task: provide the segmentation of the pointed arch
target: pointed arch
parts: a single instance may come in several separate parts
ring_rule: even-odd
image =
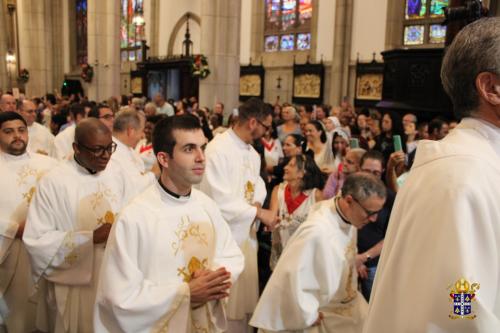
[[[168,43],[167,54],[169,56],[173,54],[174,45],[177,35],[179,31],[187,21],[187,17],[189,16],[190,21],[194,21],[195,22],[201,27],[201,18],[197,15],[191,12],[186,12],[177,22],[174,27],[170,35]]]

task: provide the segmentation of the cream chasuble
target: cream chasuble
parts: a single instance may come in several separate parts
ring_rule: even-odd
[[[203,193],[194,189],[189,197],[175,198],[165,192],[157,182],[134,199],[122,212],[110,235],[101,272],[96,304],[95,325],[95,332],[170,332],[174,333],[197,332],[221,332],[225,329],[226,321],[223,301],[212,301],[196,308],[191,308],[188,282],[195,271],[203,268],[214,270],[222,266],[230,272],[232,283],[237,279],[244,266],[244,258],[214,202]]]
[[[228,304],[228,318],[232,320],[241,320],[253,312],[258,299],[257,245],[255,220],[256,212],[256,207],[252,206],[253,202],[263,204],[266,194],[265,183],[260,176],[260,157],[251,145],[245,143],[230,129],[217,136],[209,143],[205,152],[206,156],[206,171],[200,189],[216,202],[221,211],[223,217],[228,223],[234,238],[245,256],[245,268],[236,284],[232,286]]]
[[[463,333],[500,333],[500,129],[474,118],[464,118],[460,124],[441,141],[419,141],[415,161],[407,179],[397,195],[376,276],[364,333],[388,332]],[[451,294],[474,295],[470,302],[456,301]],[[461,292],[456,291],[456,282],[463,278],[467,283],[459,283]],[[470,314],[465,313],[466,306],[470,306]]]
[[[319,202],[311,210],[306,220],[291,237],[270,278],[256,308],[250,324],[259,328],[261,332],[325,332],[360,333],[367,308],[367,304],[363,297],[357,290],[357,272],[355,264],[357,234],[356,229],[342,220],[337,213],[333,200]],[[319,325],[310,327],[318,319],[318,312],[323,312],[324,318]]]
[[[29,137],[27,150],[31,152],[46,155],[52,156],[54,148],[54,137],[46,127],[38,123],[34,122],[31,126],[28,127]]]
[[[117,144],[117,148],[115,152],[112,156],[112,160],[121,166],[125,173],[127,178],[132,184],[132,188],[135,194],[139,194],[156,181],[154,174],[151,172],[147,172],[143,161],[139,154],[133,149],[127,146],[115,137],[113,137],[113,141]]]
[[[73,145],[74,140],[76,125],[74,124],[65,129],[61,132],[57,134],[54,140],[54,148],[51,155],[59,160],[64,160],[71,159],[73,152],[72,143]]]
[[[119,166],[110,161],[105,170],[96,174],[91,174],[72,159],[62,163],[44,177],[40,183],[29,211],[23,240],[30,255],[34,278],[37,283],[42,278],[48,279],[47,303],[52,311],[51,318],[56,320],[51,324],[50,331],[61,332],[92,332],[92,318],[98,274],[104,250],[104,244],[93,244],[93,231],[103,223],[113,223],[126,200],[129,192],[127,183]]]
[[[36,185],[43,175],[56,165],[57,161],[51,158],[37,154],[28,153],[18,156],[0,153],[0,187],[4,193],[0,196],[0,295],[3,295],[9,314],[5,319],[8,332],[28,332],[34,330],[36,305],[35,297],[30,299],[34,291],[34,285],[32,279],[29,258],[21,239],[16,239],[15,236],[18,229],[26,220],[28,207],[34,195]]]

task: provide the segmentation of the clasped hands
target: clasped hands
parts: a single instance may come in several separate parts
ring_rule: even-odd
[[[222,267],[214,271],[205,269],[194,272],[189,283],[190,293],[190,298],[191,306],[194,308],[198,307],[210,301],[223,299],[229,295],[229,289],[231,285],[230,279],[231,273]]]

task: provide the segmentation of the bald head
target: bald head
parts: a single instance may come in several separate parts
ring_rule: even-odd
[[[103,135],[111,137],[111,133],[107,126],[102,123],[102,122],[95,118],[86,118],[79,123],[76,127],[75,132],[75,142],[85,145],[87,145],[91,138],[97,135]]]
[[[36,107],[34,103],[32,101],[28,100],[23,100],[23,101],[19,110],[19,112],[23,117],[26,121],[28,126],[30,126],[35,122],[36,118]]]
[[[15,112],[16,110],[16,101],[14,97],[14,96],[7,94],[3,94],[0,98],[0,111],[5,112],[10,111]]]

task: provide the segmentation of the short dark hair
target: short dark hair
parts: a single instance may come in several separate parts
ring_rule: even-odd
[[[326,133],[325,129],[323,125],[320,121],[316,120],[312,120],[308,122],[316,128],[317,131],[321,131],[320,139],[322,143],[326,143],[327,139]]]
[[[313,156],[304,154],[294,156],[296,163],[298,169],[304,171],[304,176],[302,182],[302,191],[312,189],[314,188],[323,189],[326,181],[326,175],[319,168],[315,162]]]
[[[95,106],[89,105],[86,107],[91,107],[91,109],[88,114],[87,116],[91,118],[99,118],[100,116],[100,109],[104,108],[108,108],[110,109],[112,108],[108,105],[104,103],[100,103]]]
[[[4,122],[16,120],[19,120],[23,122],[26,127],[27,125],[27,123],[25,119],[18,113],[16,112],[9,111],[5,112],[0,112],[0,128],[2,127]]]
[[[173,133],[174,130],[183,130],[187,131],[200,130],[202,129],[198,118],[190,114],[185,114],[181,115],[177,115],[165,118],[159,121],[155,126],[152,140],[154,152],[156,156],[160,152],[165,152],[171,157],[173,156],[173,152],[176,142]]]
[[[85,117],[85,110],[83,106],[81,104],[77,103],[74,103],[70,105],[69,110],[74,119],[76,119],[78,115],[81,115],[83,117]]]
[[[153,124],[156,124],[161,120],[167,117],[167,115],[163,114],[154,114],[156,115],[152,115],[146,116],[146,122],[149,122]]]
[[[384,156],[380,151],[376,150],[369,150],[363,155],[360,161],[360,166],[362,166],[365,161],[365,160],[369,159],[376,160],[380,161],[382,168],[384,168],[385,162]]]
[[[441,129],[446,122],[443,119],[439,118],[434,118],[428,125],[428,132],[429,134],[433,134],[434,130],[441,130]]]
[[[246,122],[252,118],[259,120],[264,120],[267,116],[272,116],[273,112],[272,108],[268,107],[262,100],[258,98],[252,97],[245,102],[239,107],[238,112],[238,122]]]
[[[55,105],[57,103],[56,98],[54,94],[46,94],[45,99],[53,105]]]

